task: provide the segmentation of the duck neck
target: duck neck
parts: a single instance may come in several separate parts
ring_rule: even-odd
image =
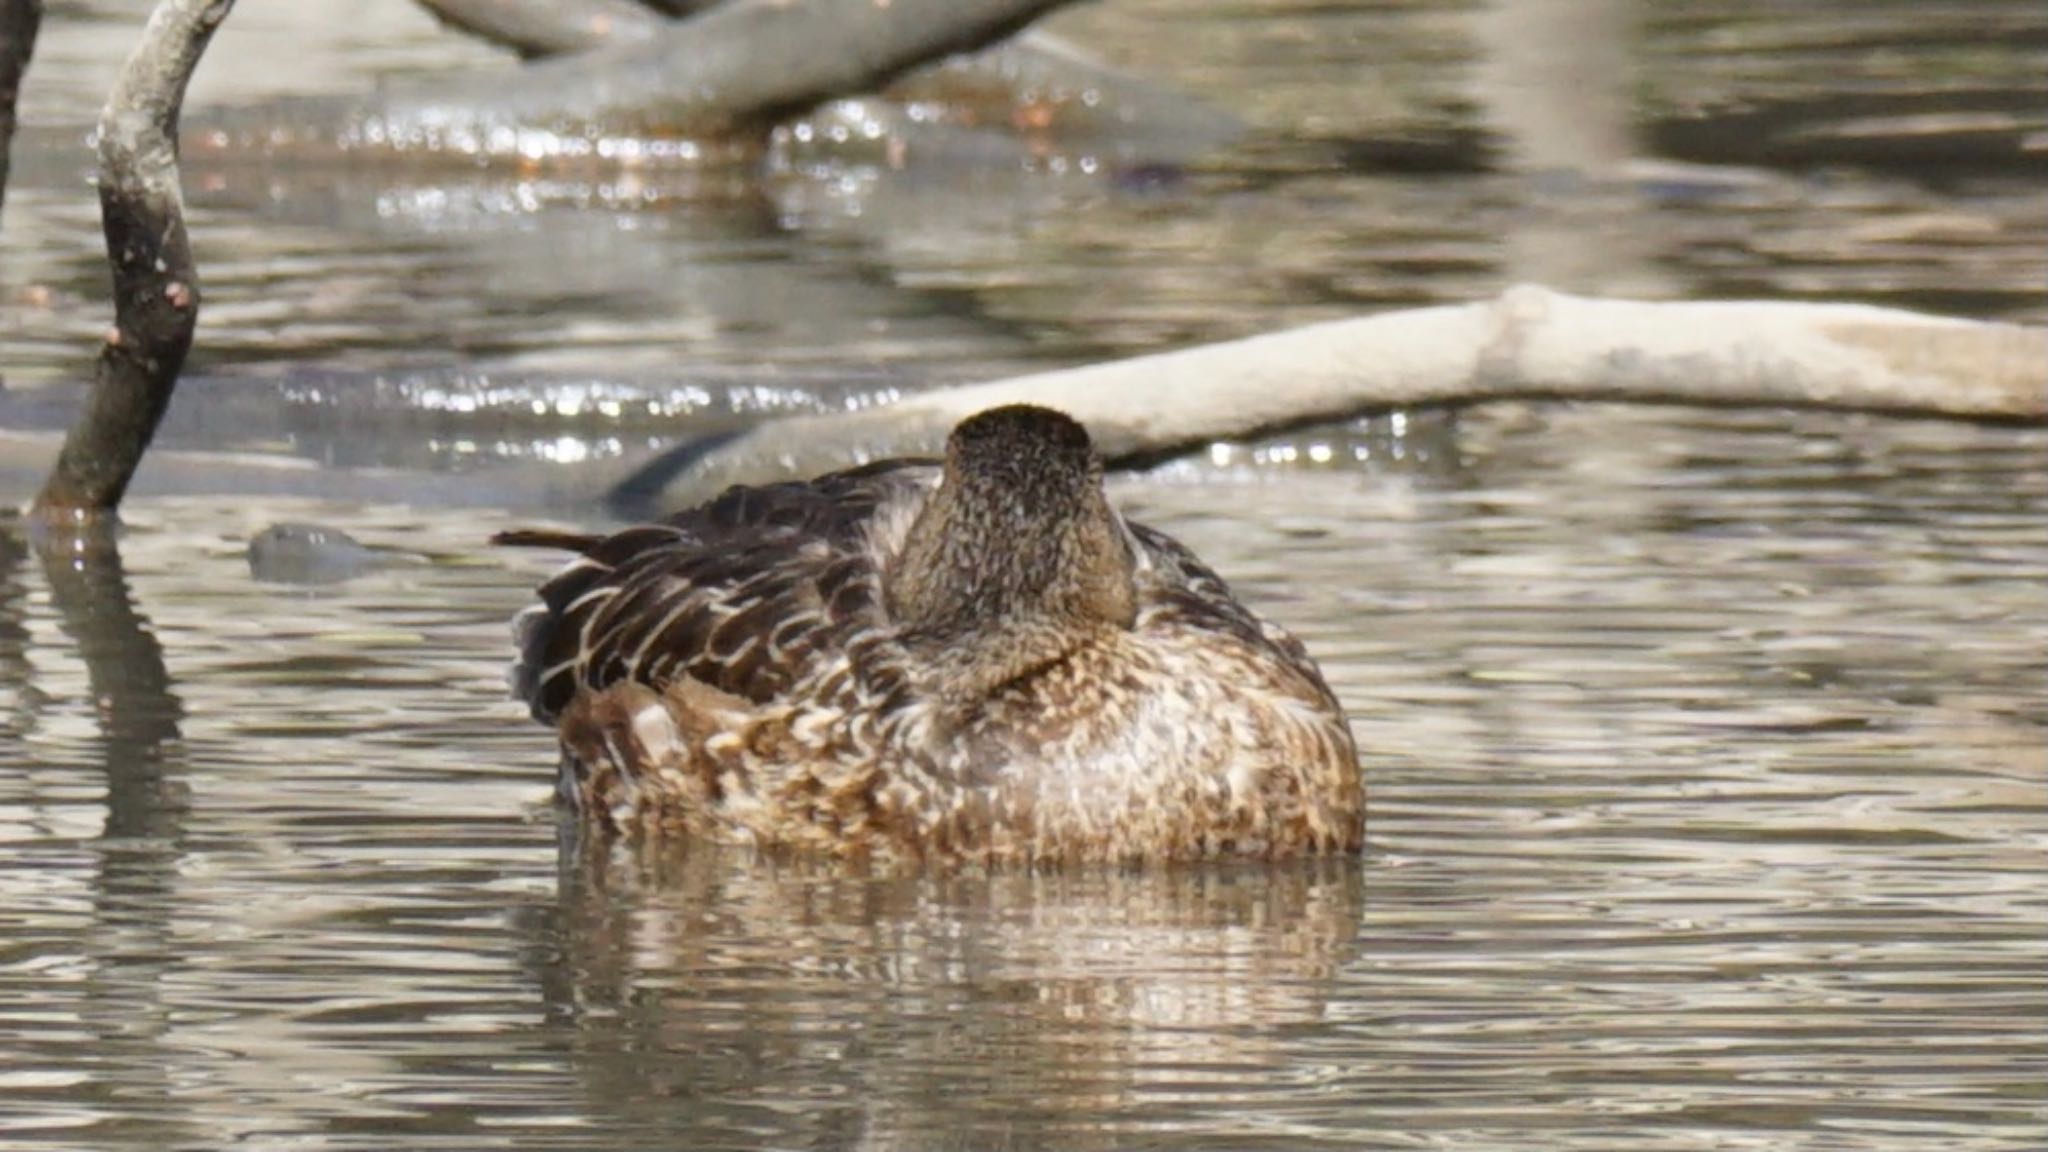
[[[1099,473],[1067,490],[1025,490],[980,481],[951,468],[911,527],[903,548],[885,578],[886,605],[921,664],[932,670],[937,693],[958,700],[976,700],[1058,663],[1111,632],[1128,629],[1136,616],[1131,551],[1123,526],[1101,490]]]

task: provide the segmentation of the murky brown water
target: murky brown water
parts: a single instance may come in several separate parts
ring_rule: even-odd
[[[1111,2],[1065,22],[1116,60],[1244,114],[1253,137],[1198,166],[1032,173],[956,158],[885,174],[825,165],[731,197],[586,184],[222,163],[194,186],[210,296],[200,364],[112,564],[78,565],[0,525],[0,1148],[877,1148],[2040,1149],[2048,1118],[2048,431],[1810,415],[1540,407],[1386,417],[1120,481],[1119,498],[1201,550],[1251,598],[1304,633],[1354,715],[1374,799],[1370,854],[1355,864],[1137,874],[878,879],[736,859],[593,859],[557,841],[548,738],[504,698],[505,623],[545,564],[477,544],[573,483],[539,462],[605,454],[622,441],[1016,367],[1213,338],[1378,306],[1467,297],[1529,277],[1588,291],[1860,298],[1974,315],[2048,319],[2038,117],[2048,20],[2023,5],[1662,5],[1643,31],[1650,142],[1705,169],[1647,168],[1589,113],[1475,147],[1489,116],[1546,112],[1540,99],[1486,102],[1490,43],[1535,32],[1446,7]],[[0,502],[20,501],[64,402],[26,387],[75,375],[104,316],[90,204],[45,140],[6,204]],[[479,60],[388,5],[359,20],[248,4],[205,78],[215,96],[367,85],[370,74]],[[285,519],[343,528],[392,560],[347,583],[307,588],[252,580],[245,541]],[[127,34],[89,5],[56,12],[31,114],[82,122]]]

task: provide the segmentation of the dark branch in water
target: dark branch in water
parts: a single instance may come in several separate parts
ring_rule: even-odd
[[[714,6],[723,0],[639,0],[642,5],[672,18],[681,18]]]
[[[102,215],[115,301],[115,324],[105,335],[91,392],[34,507],[41,516],[86,519],[116,509],[167,406],[193,337],[199,302],[198,284],[185,226],[177,162],[177,125],[186,86],[214,30],[233,7],[233,0],[162,0],[151,16],[140,44],[124,65],[98,124]]]
[[[4,206],[5,194],[9,178],[9,157],[16,124],[16,107],[21,83],[32,56],[42,14],[42,0],[0,0],[0,206]]]
[[[921,64],[998,41],[1070,0],[893,0],[886,4],[839,0],[731,0],[702,14],[663,25],[645,43],[612,45],[523,67],[396,90],[366,110],[389,138],[470,133],[501,127],[533,127],[665,136],[708,133],[773,122],[838,96],[873,90]]]
[[[667,19],[634,0],[418,0],[419,4],[451,28],[510,49],[525,57],[534,58],[582,51],[605,44],[636,43],[651,39]]]

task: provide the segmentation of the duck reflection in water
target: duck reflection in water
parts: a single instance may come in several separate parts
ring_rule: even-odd
[[[1358,859],[1326,856],[1275,864],[1216,862],[1147,869],[858,869],[828,858],[776,859],[745,849],[704,848],[616,851],[600,837],[584,837],[566,854],[558,901],[527,923],[531,969],[543,992],[547,1046],[569,1053],[589,1112],[657,1147],[756,1146],[768,1131],[779,1146],[875,1149],[1122,1148],[1137,1134],[1163,1140],[1189,1122],[1251,1136],[1301,1029],[1322,1027],[1342,968],[1356,960],[1365,889]]]
[[[943,461],[890,460],[804,482],[733,489],[709,504],[607,537],[515,531],[500,542],[564,546],[579,553],[518,620],[517,687],[537,718],[559,730],[562,796],[591,823],[641,836],[887,860],[962,859],[993,862],[1138,861],[1353,853],[1362,845],[1365,797],[1352,738],[1338,703],[1299,640],[1238,602],[1221,579],[1172,537],[1121,517],[1104,494],[1102,463],[1082,425],[1051,409],[1012,405],[971,416],[951,433]]]

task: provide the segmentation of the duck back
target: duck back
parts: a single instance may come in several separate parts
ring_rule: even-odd
[[[1125,519],[1099,497],[1099,470],[1060,481],[1077,526],[1031,522],[1040,513],[999,487],[988,512],[971,508],[949,461],[888,461],[803,482],[733,489],[706,505],[606,537],[548,538],[579,552],[518,619],[515,685],[536,718],[559,730],[562,795],[591,821],[628,833],[896,859],[966,858],[993,861],[1147,860],[1357,851],[1364,836],[1364,792],[1350,730],[1337,701],[1299,640],[1238,602],[1222,579],[1170,536]],[[934,537],[957,523],[976,538]]]

